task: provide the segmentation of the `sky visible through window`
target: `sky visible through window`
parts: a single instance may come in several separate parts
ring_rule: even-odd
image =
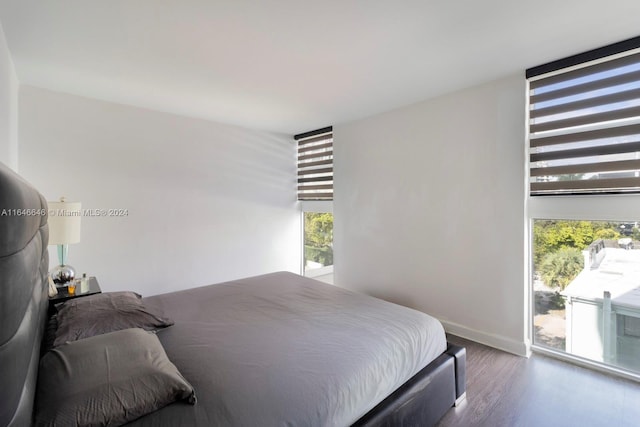
[[[587,108],[579,108],[555,114],[545,115],[531,119],[530,123],[533,125],[574,118],[586,117],[600,113],[623,110],[640,106],[640,62],[613,69],[539,87],[531,91],[532,95],[548,94],[565,89],[618,76],[632,77],[633,81],[629,83],[620,84],[534,103],[530,107],[531,111],[539,109],[563,105],[574,102],[588,100],[607,95],[637,90],[639,94],[633,99],[620,102],[614,102]],[[640,159],[640,153],[635,151],[620,153],[604,154],[579,157],[569,156],[558,159],[532,162],[531,168],[544,168],[573,165],[584,165],[620,161]],[[567,151],[582,148],[604,147],[640,141],[640,134],[629,135],[600,138],[571,143],[548,145],[531,148],[531,153],[545,153]],[[640,122],[640,114],[629,118],[602,121],[595,118],[593,123],[575,125],[560,129],[533,132],[531,136],[532,140],[540,137],[579,132],[586,130],[618,126]],[[563,180],[563,176],[533,176],[531,182]],[[570,177],[570,179],[590,179],[599,174],[595,172]],[[638,171],[634,170],[616,171],[616,175],[638,176]]]

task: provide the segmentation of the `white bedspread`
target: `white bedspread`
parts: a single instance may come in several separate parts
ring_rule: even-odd
[[[321,426],[347,426],[361,417],[444,351],[446,347],[445,331],[437,320],[420,312],[293,274],[282,272],[147,298],[145,304],[160,308],[177,323],[158,334],[170,358],[195,389],[199,402],[194,406],[175,404],[140,420],[141,425]]]

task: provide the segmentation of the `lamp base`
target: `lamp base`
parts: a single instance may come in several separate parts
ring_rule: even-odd
[[[51,270],[50,275],[56,285],[61,287],[64,286],[75,278],[75,270],[72,266],[68,265],[58,265]]]

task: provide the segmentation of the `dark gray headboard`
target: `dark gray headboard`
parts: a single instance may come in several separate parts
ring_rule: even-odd
[[[27,426],[31,424],[40,348],[47,310],[48,231],[46,210],[48,206],[41,194],[0,161],[0,426]]]

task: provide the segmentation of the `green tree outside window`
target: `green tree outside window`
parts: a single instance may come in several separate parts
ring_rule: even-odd
[[[306,212],[304,215],[304,244],[305,266],[307,265],[307,261],[312,261],[325,266],[333,265],[333,214],[329,213],[316,213]]]

